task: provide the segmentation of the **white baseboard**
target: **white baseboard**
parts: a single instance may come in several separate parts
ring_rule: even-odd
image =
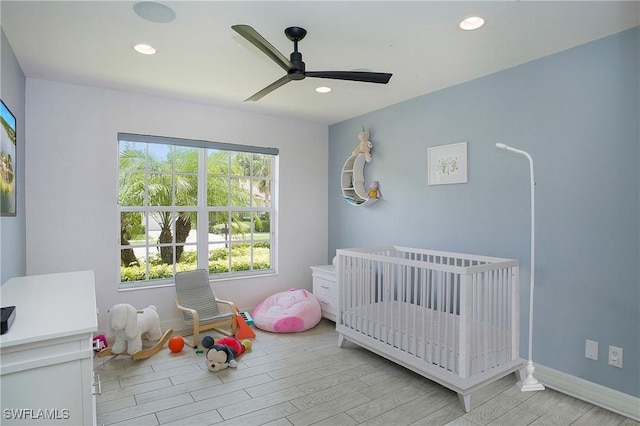
[[[548,387],[555,390],[614,412],[640,422],[640,398],[635,397],[589,381],[552,369],[536,363],[534,376],[543,384]]]

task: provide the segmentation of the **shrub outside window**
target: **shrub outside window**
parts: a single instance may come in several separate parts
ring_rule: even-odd
[[[203,141],[119,133],[119,190],[118,205],[120,236],[119,243],[120,289],[172,284],[176,272],[201,268],[218,277],[233,277],[275,273],[275,189],[273,185],[278,149]]]

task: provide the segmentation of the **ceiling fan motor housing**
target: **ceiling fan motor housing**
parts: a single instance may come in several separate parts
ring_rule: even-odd
[[[295,51],[290,54],[290,61],[294,67],[288,71],[289,77],[293,80],[301,80],[305,78],[305,64],[302,60],[302,55],[299,51]]]

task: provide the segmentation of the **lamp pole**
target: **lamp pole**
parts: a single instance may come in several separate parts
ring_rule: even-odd
[[[531,255],[530,266],[530,286],[529,309],[528,359],[525,369],[525,377],[518,382],[521,391],[533,391],[544,390],[545,388],[533,375],[535,370],[532,353],[533,319],[533,312],[535,277],[535,184],[533,160],[529,153],[522,150],[516,149],[502,143],[496,143],[496,147],[502,149],[524,156],[528,159],[530,172],[531,218],[531,246],[530,251]]]

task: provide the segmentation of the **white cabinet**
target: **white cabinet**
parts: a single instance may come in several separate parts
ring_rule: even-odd
[[[335,322],[338,309],[338,290],[336,280],[336,273],[334,265],[324,265],[322,266],[312,266],[313,289],[313,293],[320,302],[322,312],[322,316]]]
[[[74,272],[13,278],[0,287],[0,299],[3,306],[16,306],[16,315],[11,327],[6,333],[0,336],[0,393],[2,424],[60,424],[89,425],[96,424],[95,389],[99,384],[94,381],[92,340],[97,324],[94,276],[93,271]]]

